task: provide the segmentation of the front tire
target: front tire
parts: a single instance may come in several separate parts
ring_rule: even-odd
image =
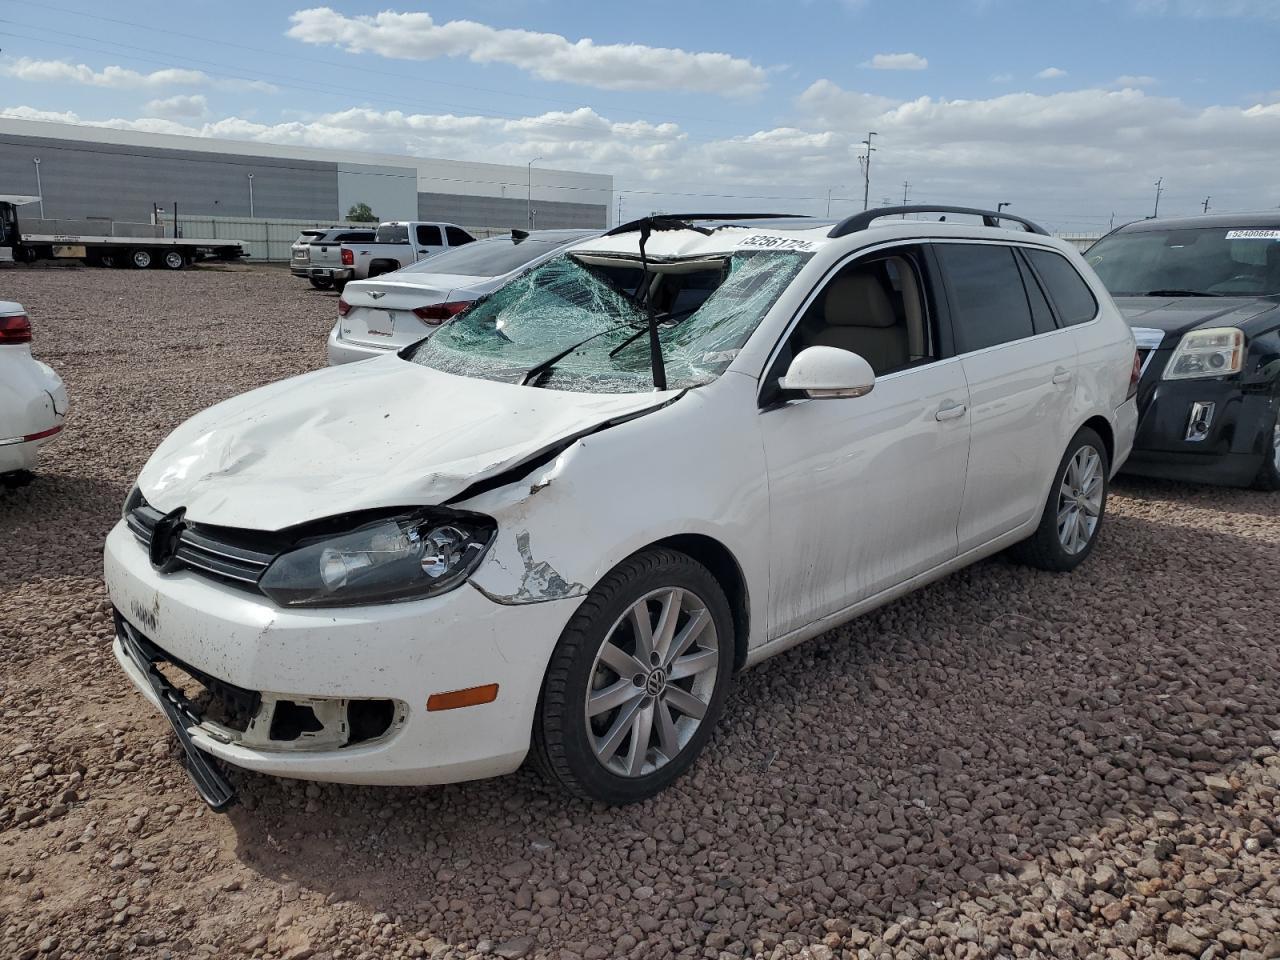
[[[1009,550],[1010,557],[1020,562],[1046,571],[1065,572],[1075,569],[1092,553],[1102,526],[1109,484],[1110,467],[1106,447],[1096,432],[1085,426],[1072,438],[1055,474],[1055,480],[1047,499],[1041,521],[1034,534]]]
[[[685,772],[703,749],[723,708],[732,677],[735,647],[732,614],[722,588],[707,569],[681,552],[655,548],[630,557],[608,574],[591,592],[560,635],[543,683],[533,730],[533,755],[549,778],[573,794],[611,804],[633,803],[657,794]]]

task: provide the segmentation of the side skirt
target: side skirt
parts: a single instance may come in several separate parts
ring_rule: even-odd
[[[1039,524],[1041,511],[1031,521],[953,559],[843,609],[827,615],[790,633],[760,645],[750,650],[743,668],[746,669],[863,614],[893,601],[915,590],[1000,551],[1030,536]]]

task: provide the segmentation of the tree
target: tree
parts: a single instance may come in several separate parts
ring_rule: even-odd
[[[354,222],[369,223],[374,223],[378,222],[378,218],[367,203],[359,202],[351,206],[347,214],[347,220]]]

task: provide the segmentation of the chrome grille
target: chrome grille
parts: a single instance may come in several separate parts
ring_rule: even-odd
[[[254,549],[241,542],[234,542],[225,530],[189,524],[182,530],[174,557],[180,566],[207,574],[217,579],[254,587],[276,556],[275,552]],[[125,520],[136,539],[149,551],[156,524],[165,516],[135,492],[131,499]]]

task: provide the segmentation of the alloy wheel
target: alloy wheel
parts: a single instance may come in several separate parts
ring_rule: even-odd
[[[1079,447],[1068,463],[1060,482],[1057,503],[1057,528],[1059,541],[1068,555],[1076,555],[1085,549],[1091,541],[1101,516],[1104,481],[1101,456],[1095,448],[1086,444]]]
[[[719,653],[716,629],[708,606],[693,592],[680,588],[662,588],[639,598],[610,628],[596,656],[584,705],[589,742],[598,761],[613,774],[632,778],[648,775],[675,759],[697,731],[707,713],[717,682]]]

